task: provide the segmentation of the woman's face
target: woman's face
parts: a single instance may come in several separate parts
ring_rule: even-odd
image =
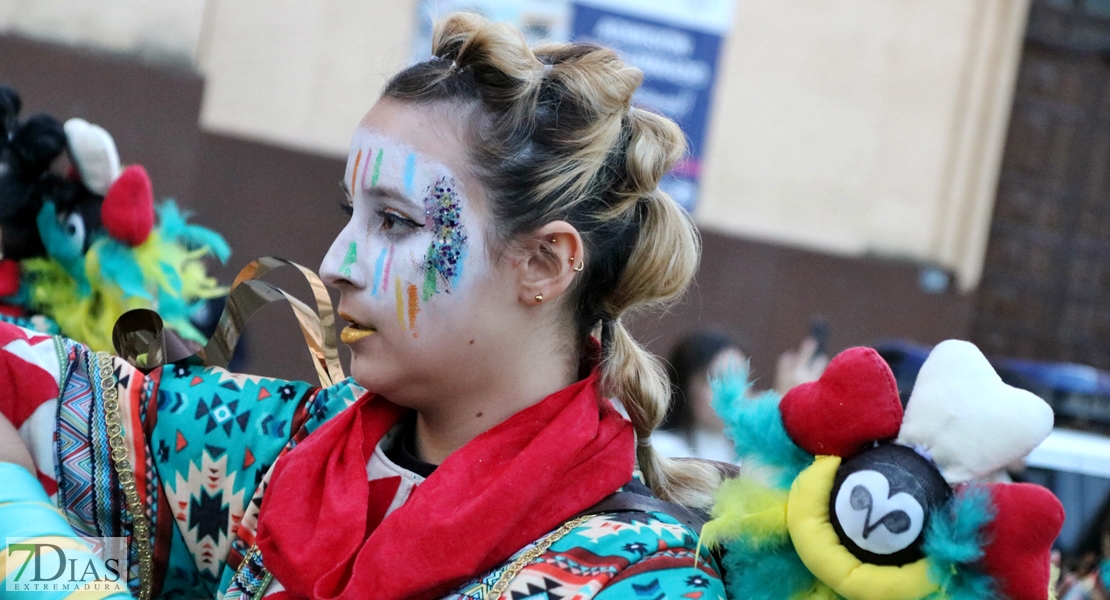
[[[477,374],[490,372],[484,362],[490,361],[505,332],[497,316],[513,310],[517,297],[509,269],[499,268],[487,253],[488,220],[483,186],[469,174],[465,148],[460,138],[460,119],[442,107],[414,106],[383,99],[366,115],[354,135],[344,178],[350,220],[334,241],[321,265],[322,278],[341,292],[339,314],[353,324],[341,335],[352,351],[351,373],[360,384],[405,405],[420,404],[419,398],[468,385],[481,385]]]

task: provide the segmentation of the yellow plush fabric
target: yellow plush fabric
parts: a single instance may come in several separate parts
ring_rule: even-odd
[[[797,477],[790,490],[787,509],[787,526],[797,554],[808,569],[821,581],[846,600],[918,600],[936,591],[939,587],[930,581],[927,575],[927,561],[923,559],[900,567],[875,565],[864,563],[854,556],[841,543],[831,523],[828,508],[834,480],[841,458],[834,456],[821,456]]]

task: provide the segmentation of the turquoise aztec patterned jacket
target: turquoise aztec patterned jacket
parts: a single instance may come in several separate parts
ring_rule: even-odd
[[[77,535],[85,537],[130,537],[128,586],[132,595],[141,597],[144,567],[153,573],[152,597],[221,599],[261,597],[269,583],[252,550],[261,498],[276,458],[365,393],[350,379],[323,389],[306,383],[234,374],[221,369],[180,362],[144,374],[119,358],[95,353],[72,341],[0,324],[0,385],[14,386],[16,401],[0,401],[0,409],[17,428],[31,450],[43,488]],[[447,597],[453,599],[672,599],[717,600],[725,596],[714,559],[703,549],[697,558],[697,533],[661,512],[617,512],[578,518],[519,552],[503,565],[474,579]],[[113,464],[112,449],[125,448],[130,462]],[[152,538],[145,551],[139,538]],[[11,524],[0,521],[0,534]],[[141,510],[146,519],[132,517]]]

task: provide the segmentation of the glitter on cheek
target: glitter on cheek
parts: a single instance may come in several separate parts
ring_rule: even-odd
[[[457,282],[467,247],[467,234],[461,219],[461,204],[456,183],[451,177],[444,177],[434,185],[425,200],[426,217],[430,221],[433,237],[423,264],[425,278],[422,297],[426,301],[440,290],[441,282],[445,288]]]

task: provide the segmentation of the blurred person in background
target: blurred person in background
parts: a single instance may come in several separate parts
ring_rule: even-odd
[[[738,366],[748,367],[749,353],[741,344],[724,332],[706,329],[688,333],[672,349],[667,366],[672,393],[670,410],[660,430],[651,439],[659,453],[672,458],[689,457],[726,462],[737,462],[734,443],[725,435],[723,422],[713,408],[712,378]],[[774,388],[780,395],[797,385],[817,380],[827,365],[829,360],[814,337],[807,335],[798,348],[786,352],[778,358]]]
[[[660,431],[653,435],[653,444],[659,452],[668,457],[692,457],[727,462],[736,462],[735,445],[724,435],[724,424],[712,407],[713,394],[710,382],[711,377],[732,365],[747,364],[748,355],[742,347],[724,332],[711,330],[690,332],[677,343],[671,352],[667,365],[672,394],[670,409]]]
[[[1095,526],[1087,535],[1081,544],[1078,554],[1062,560],[1060,566],[1061,570],[1056,589],[1057,597],[1063,600],[1107,600],[1110,596],[1110,519],[1110,499],[1104,504],[1094,522]]]

